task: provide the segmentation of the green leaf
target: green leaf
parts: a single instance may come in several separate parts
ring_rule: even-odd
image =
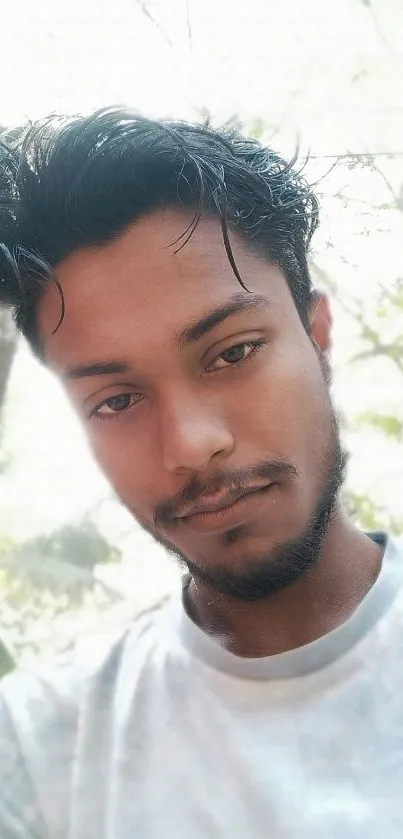
[[[357,522],[363,530],[368,532],[379,531],[385,531],[394,535],[401,535],[403,532],[403,519],[390,515],[383,509],[377,506],[374,502],[368,495],[357,493],[350,489],[344,488],[342,494],[345,505],[349,516]]]
[[[14,669],[15,664],[13,658],[4,644],[0,638],[0,679],[12,670]]]
[[[389,438],[399,441],[403,441],[403,420],[394,415],[386,414],[380,414],[373,412],[363,412],[358,415],[354,423],[356,430],[364,425],[368,425],[379,430]]]

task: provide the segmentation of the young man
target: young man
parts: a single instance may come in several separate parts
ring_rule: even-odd
[[[17,324],[43,362],[60,376],[83,422],[95,457],[134,518],[187,566],[181,593],[138,619],[99,654],[85,648],[43,672],[14,674],[2,681],[0,715],[0,839],[206,839],[358,839],[401,839],[403,832],[403,667],[403,549],[385,534],[364,535],[348,519],[338,498],[346,461],[329,392],[330,317],[326,298],[312,290],[306,253],[318,220],[318,203],[304,179],[272,151],[228,133],[183,124],[152,122],[112,108],[85,118],[52,118],[30,127],[22,138],[3,141],[0,300],[14,307]]]

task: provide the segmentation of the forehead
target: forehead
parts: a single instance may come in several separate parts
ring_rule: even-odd
[[[51,335],[59,320],[61,301],[55,286],[49,284],[40,303],[38,315],[38,327],[46,358],[55,365],[81,360],[82,356],[105,356],[105,348],[119,350],[128,338],[133,342],[150,341],[168,343],[170,338],[211,308],[222,305],[230,297],[242,290],[233,272],[226,253],[219,218],[203,219],[188,242],[179,250],[181,241],[175,243],[188,226],[192,218],[190,213],[168,209],[150,214],[129,227],[118,239],[105,245],[76,251],[58,266],[56,271],[64,296],[65,316],[56,333]],[[272,306],[290,305],[291,295],[280,271],[258,255],[236,234],[231,236],[231,244],[238,269],[247,288],[265,295]]]

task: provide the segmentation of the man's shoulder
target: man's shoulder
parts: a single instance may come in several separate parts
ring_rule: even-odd
[[[122,668],[151,657],[161,638],[158,626],[165,605],[165,601],[106,631],[99,631],[81,639],[70,649],[50,662],[16,670],[2,679],[0,683],[0,729],[0,739],[7,717],[15,727],[29,728],[34,724],[38,735],[42,727],[47,728],[52,721],[57,719],[59,725],[69,725],[77,715],[78,709],[89,693],[100,691],[107,685],[110,691],[117,680]]]
[[[401,554],[403,557],[403,535],[393,537],[393,541],[397,552]]]
[[[160,604],[111,630],[96,633],[79,642],[75,647],[49,664],[21,669],[5,677],[0,683],[0,835],[18,835],[14,832],[17,824],[23,836],[59,835],[60,825],[68,823],[69,791],[77,760],[86,760],[86,743],[92,742],[93,753],[98,755],[97,744],[107,749],[108,739],[105,735],[118,709],[122,707],[131,688],[141,686],[144,672],[158,671],[164,658],[164,650],[169,648],[170,641],[165,641],[165,609]],[[48,831],[43,825],[43,817],[50,826]]]

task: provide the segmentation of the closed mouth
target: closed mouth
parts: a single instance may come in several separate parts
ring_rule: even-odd
[[[212,497],[208,500],[192,507],[186,510],[179,515],[176,519],[187,519],[198,515],[218,512],[223,511],[230,507],[239,500],[247,496],[266,489],[274,482],[270,483],[239,490],[235,490],[231,493],[222,494]]]

